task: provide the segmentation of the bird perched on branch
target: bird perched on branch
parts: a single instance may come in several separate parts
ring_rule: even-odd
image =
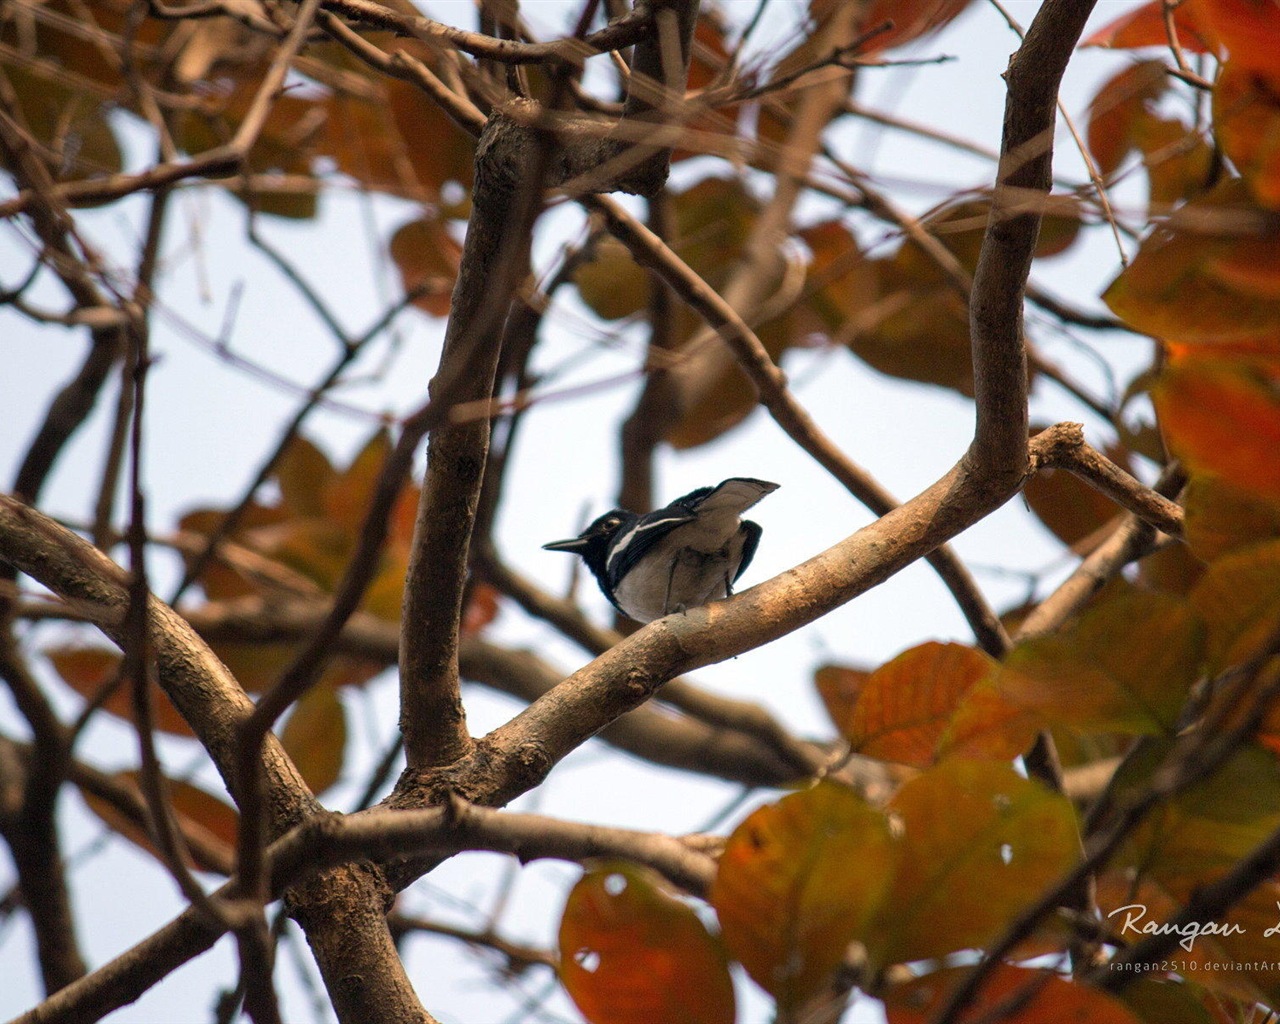
[[[780,485],[751,478],[730,478],[714,487],[699,488],[656,511],[641,515],[619,508],[598,517],[578,537],[545,544],[544,549],[579,554],[614,607],[624,615],[643,623],[733,595],[733,585],[751,563],[763,530],[756,522],[742,520],[739,516]]]

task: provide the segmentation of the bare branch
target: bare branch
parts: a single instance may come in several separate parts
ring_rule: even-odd
[[[1041,7],[1006,73],[1008,92],[999,168],[989,218],[975,274],[970,309],[977,425],[970,456],[1002,479],[1020,480],[1027,474],[1027,370],[1022,335],[1024,293],[1041,221],[1041,210],[1052,183],[1053,135],[1058,87],[1073,47],[1092,9],[1093,0],[1051,0]]]
[[[1064,469],[1071,472],[1155,528],[1173,536],[1182,536],[1183,512],[1181,506],[1141,483],[1084,441],[1082,429],[1079,424],[1060,424],[1052,429],[1061,442],[1042,449],[1032,469]]]

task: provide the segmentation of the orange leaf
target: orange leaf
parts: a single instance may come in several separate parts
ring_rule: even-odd
[[[370,438],[347,466],[325,490],[324,505],[328,518],[341,526],[354,537],[361,528],[368,513],[375,487],[385,462],[392,449],[390,437],[386,430],[378,429]]]
[[[1102,47],[1120,49],[1131,49],[1154,46],[1168,47],[1169,43],[1164,14],[1165,5],[1163,0],[1154,0],[1116,19],[1087,37],[1080,43],[1081,47]],[[1175,7],[1174,19],[1179,45],[1184,51],[1194,53],[1215,53],[1218,49],[1211,31],[1200,14],[1200,5],[1192,0]]]
[[[480,582],[472,585],[469,591],[461,625],[462,634],[468,636],[477,634],[494,621],[498,613],[500,592],[490,584]]]
[[[877,35],[866,44],[863,52],[869,54],[904,45],[941,29],[967,7],[969,0],[872,0],[861,20],[863,27],[872,28],[887,20],[894,24],[889,31]],[[815,16],[824,7],[841,0],[819,0],[810,4]]]
[[[88,701],[96,701],[104,688],[117,680],[120,669],[121,657],[118,652],[104,648],[70,647],[47,648],[44,653],[64,681]],[[194,735],[190,727],[161,688],[155,682],[151,686],[152,719],[156,730],[173,735],[190,737]],[[132,682],[126,679],[119,682],[102,704],[102,708],[112,715],[132,723],[135,719],[133,709]]]
[[[997,664],[986,654],[965,645],[930,642],[908,650],[872,673],[861,691],[843,732],[855,751],[877,758],[923,767],[933,763],[937,744],[958,704],[974,684],[991,672]]]
[[[1280,264],[1280,222],[1275,215],[1257,208],[1240,179],[1229,179],[1203,196],[1186,204],[1145,240],[1130,266],[1115,279],[1102,296],[1110,309],[1136,329],[1153,336],[1189,344],[1249,343],[1262,351],[1277,351],[1280,326],[1280,288],[1266,270]]]
[[[1209,31],[1228,52],[1230,59],[1243,66],[1264,71],[1276,69],[1276,54],[1280,52],[1280,7],[1272,0],[1195,0],[1197,20],[1208,27]]]
[[[1280,506],[1255,497],[1249,493],[1213,475],[1196,473],[1191,476],[1183,496],[1185,511],[1185,536],[1192,551],[1203,560],[1210,561],[1238,548],[1260,541],[1280,538]]]
[[[424,217],[405,223],[395,233],[389,242],[389,252],[398,267],[406,293],[419,292],[412,304],[434,316],[443,317],[449,313],[452,292],[461,259],[461,247],[438,218]]]
[[[295,704],[280,734],[281,744],[294,762],[312,793],[319,794],[331,787],[340,777],[344,759],[347,732],[345,711],[341,702],[331,687],[322,684],[314,686]]]
[[[988,976],[970,1008],[954,1020],[954,1024],[998,1019],[1005,1024],[1143,1024],[1125,1004],[1095,988],[1060,977],[1050,972],[1000,964]],[[945,999],[969,974],[970,967],[952,967],[930,973],[889,989],[884,995],[888,1024],[926,1024],[942,1006]]]
[[[1020,913],[1079,858],[1079,841],[1074,810],[1068,800],[1017,774],[1010,766],[993,762],[952,760],[943,762],[904,784],[890,801],[887,810],[901,826],[899,868],[877,922],[867,932],[873,962],[879,965],[929,958],[983,945],[1002,933]]]
[[[1183,600],[1166,594],[1135,592],[1116,597],[1087,611],[1073,627],[1058,634],[1033,638],[1018,645],[983,686],[975,689],[976,700],[971,707],[968,698],[956,716],[948,746],[979,732],[973,721],[983,715],[999,717],[1003,704],[1044,725],[1060,724],[1084,731],[1115,731],[1133,733],[1172,732],[1188,691],[1201,670],[1204,633],[1194,613]]]
[[[756,982],[775,997],[785,1016],[819,992],[843,958],[846,946],[861,933],[883,897],[897,854],[884,817],[849,789],[825,780],[812,788],[755,810],[729,837],[709,899],[717,913],[726,945]]]
[[[735,1000],[724,951],[690,906],[669,894],[660,878],[649,869],[622,862],[607,862],[588,870],[570,892],[560,924],[561,980],[588,1022],[599,1024],[732,1024],[735,1016]]]
[[[1195,470],[1215,474],[1236,488],[1272,503],[1280,503],[1280,360],[1255,360],[1252,365],[1238,361],[1187,359],[1168,365],[1156,383],[1153,395],[1160,422],[1170,448]]]
[[[311,441],[296,434],[283,451],[275,466],[272,474],[280,489],[283,506],[293,515],[301,517],[324,515],[323,494],[336,475],[327,456]]]
[[[823,665],[815,671],[815,686],[834,727],[843,735],[846,730],[859,694],[871,673],[866,670],[834,665]]]
[[[190,842],[200,842],[206,849],[221,851],[223,864],[233,862],[238,829],[238,816],[235,810],[222,800],[186,782],[170,780],[166,784],[171,806],[180,829]],[[114,831],[159,859],[160,855],[147,830],[123,813],[111,802],[82,788],[81,794],[90,810]],[[143,800],[136,770],[114,774],[114,780],[135,793],[139,801]],[[189,863],[188,867],[208,869],[211,865]]]
[[[1139,119],[1149,115],[1148,105],[1162,95],[1169,86],[1165,65],[1158,61],[1144,61],[1121,70],[1101,87],[1089,107],[1086,136],[1089,149],[1103,174],[1112,174],[1118,169],[1125,156],[1136,146],[1135,127]]]
[[[1208,567],[1201,581],[1189,596],[1189,601],[1208,626],[1208,641],[1211,669],[1217,671],[1257,655],[1280,626],[1280,541],[1271,541],[1238,549],[1219,558]]]
[[[1221,69],[1213,91],[1213,114],[1217,137],[1224,151],[1243,176],[1256,200],[1269,209],[1280,209],[1280,76],[1273,54],[1271,63],[1264,70],[1247,66],[1233,56]],[[1270,287],[1275,288],[1275,262],[1267,268]],[[1274,44],[1280,48],[1280,38]]]

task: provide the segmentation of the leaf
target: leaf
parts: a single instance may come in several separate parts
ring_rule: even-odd
[[[1183,495],[1185,514],[1184,532],[1187,542],[1193,552],[1207,563],[1231,551],[1259,541],[1280,539],[1280,506],[1257,497],[1212,474],[1196,473],[1190,477]]]
[[[209,600],[232,599],[258,593],[260,587],[252,575],[220,558],[213,558],[197,579]],[[219,531],[227,515],[227,511],[216,509],[197,509],[184,514],[179,520],[179,529],[209,538]],[[269,508],[252,501],[247,508],[238,527],[231,535],[232,539],[243,542],[247,531],[283,522],[287,515],[277,508]],[[189,570],[199,551],[183,550],[184,563]]]
[[[386,83],[387,105],[398,131],[397,142],[401,145],[409,167],[415,192],[425,191],[427,199],[434,201],[441,199],[441,190],[446,183],[455,182],[469,189],[472,179],[476,141],[449,118],[438,104],[432,101],[417,87],[407,82],[394,81]],[[399,40],[387,47],[414,50],[414,41]],[[461,207],[447,211],[451,216],[467,218],[470,209]],[[434,59],[420,47],[416,55],[430,66]],[[375,132],[371,137],[375,144],[379,136]]]
[[[570,892],[559,928],[560,979],[590,1024],[732,1024],[735,1016],[735,999],[723,948],[708,932],[693,909],[668,893],[655,872],[636,865],[611,860],[589,869]]]
[[[1275,69],[1275,54],[1280,51],[1280,8],[1268,0],[1196,0],[1197,19],[1209,27],[1210,32],[1228,52],[1230,60],[1250,68],[1264,70]]]
[[[1137,126],[1140,120],[1151,116],[1150,104],[1164,94],[1169,84],[1166,66],[1162,61],[1145,61],[1124,68],[1102,85],[1089,106],[1086,134],[1087,144],[1102,174],[1109,175],[1118,170],[1125,156],[1137,146]]]
[[[1012,650],[983,688],[995,693],[997,699],[1047,723],[1076,729],[1136,733],[1172,732],[1186,697],[1201,668],[1205,633],[1190,607],[1178,598],[1163,594],[1135,592],[1121,595],[1087,611],[1074,626],[1058,634],[1029,639]],[[953,727],[959,737],[977,731],[970,721],[975,712],[962,705]]]
[[[1274,352],[1280,329],[1280,274],[1258,274],[1241,268],[1280,268],[1280,217],[1256,208],[1239,179],[1231,179],[1180,209],[1144,241],[1132,263],[1109,286],[1102,298],[1115,314],[1142,333],[1187,344],[1253,343]]]
[[[605,236],[596,243],[590,259],[581,263],[574,269],[572,277],[582,299],[590,309],[603,319],[617,320],[632,316],[648,307],[651,297],[651,286],[649,274],[635,262],[624,245],[610,236]]]
[[[176,821],[188,841],[221,854],[220,860],[225,864],[233,862],[238,830],[238,816],[235,810],[222,800],[186,781],[168,780],[165,786]],[[158,859],[164,861],[148,831],[120,810],[110,801],[81,787],[80,792],[90,810],[114,831]],[[116,772],[112,777],[115,782],[133,792],[139,802],[143,800],[138,771]],[[193,859],[186,864],[190,868],[210,870],[213,866]]]
[[[905,45],[938,31],[961,13],[968,5],[969,0],[872,0],[860,23],[868,29],[887,21],[892,23],[891,29],[870,39],[860,52],[867,54]],[[814,15],[842,0],[811,0],[811,9]]]
[[[475,582],[469,588],[460,626],[462,636],[470,636],[478,634],[494,621],[499,611],[500,592],[493,585],[483,582]]]
[[[1209,663],[1213,673],[1256,656],[1280,626],[1280,541],[1269,541],[1235,550],[1211,563],[1200,583],[1189,596],[1189,601],[1207,626]]]
[[[954,1024],[968,1024],[979,1021],[998,1020],[1006,1024],[1142,1024],[1142,1020],[1120,1001],[1088,985],[1063,978],[1048,971],[1000,964],[988,976],[970,1008],[957,1018],[946,1018]],[[884,995],[888,1024],[926,1024],[934,1019],[950,992],[963,982],[972,967],[951,967],[929,973],[888,989]],[[1166,1018],[1160,1024],[1174,1024]]]
[[[63,680],[88,701],[97,701],[105,687],[117,680],[120,671],[121,657],[115,650],[94,647],[60,646],[47,648],[43,652]],[[151,683],[151,707],[153,724],[157,731],[183,737],[195,736],[193,731],[158,684]],[[119,682],[101,705],[104,710],[120,719],[131,723],[135,722],[131,680],[126,679]]]
[[[1249,67],[1234,57],[1222,66],[1213,90],[1213,117],[1216,136],[1223,150],[1240,172],[1257,202],[1270,209],[1280,209],[1280,72],[1274,67],[1274,53],[1268,69]],[[1274,44],[1280,49],[1280,38]]]
[[[70,87],[66,76],[58,75],[37,65],[25,67],[3,59],[4,73],[9,80],[21,119],[34,138],[44,145],[57,160],[44,162],[56,180],[82,179],[118,173],[123,167],[122,153],[112,125],[110,106],[91,90]]]
[[[1167,544],[1141,559],[1138,563],[1137,581],[1144,588],[1184,597],[1199,583],[1205,568],[1204,562],[1195,556],[1186,544]]]
[[[1273,755],[1253,745],[1237,749],[1219,769],[1163,802],[1134,829],[1098,878],[1097,902],[1109,928],[1121,938],[1134,941],[1184,906],[1196,891],[1234,867],[1280,826],[1280,766]],[[1274,999],[1280,992],[1280,972],[1274,959],[1274,935],[1265,932],[1277,924],[1280,885],[1268,879],[1218,921],[1234,933],[1183,935],[1184,945],[1174,953],[1180,962],[1178,972],[1235,998]],[[1150,786],[1170,756],[1171,741],[1153,738],[1139,744],[1117,771],[1108,796],[1120,807]]]
[[[1002,933],[1020,913],[1079,858],[1079,840],[1071,802],[1014,772],[1009,765],[983,761],[948,760],[903,784],[886,809],[901,828],[899,869],[868,938],[873,963],[881,966],[940,956],[963,949],[981,947]]]
[[[319,516],[324,514],[323,494],[335,477],[335,472],[327,456],[311,440],[296,434],[282,452],[272,472],[281,492],[282,504],[291,514],[302,517]]]
[[[865,755],[925,768],[935,760],[935,749],[962,697],[997,665],[994,659],[966,645],[930,642],[908,650],[872,673],[860,691],[853,709],[840,729],[854,750]]]
[[[675,233],[671,243],[676,252],[715,289],[723,286],[740,260],[761,205],[739,178],[706,178],[674,198]],[[707,443],[744,420],[758,404],[758,393],[734,361],[728,360],[717,375],[700,389],[697,397],[664,439],[680,451]],[[775,362],[794,338],[782,319],[756,324],[756,333]],[[671,333],[684,342],[696,336],[704,326],[699,320],[682,311]],[[770,294],[781,282],[769,282],[764,290]]]
[[[1280,826],[1280,765],[1275,756],[1257,746],[1244,745],[1211,774],[1171,797],[1130,833],[1111,869],[1122,875],[1149,875],[1183,895],[1224,873]],[[1168,738],[1151,738],[1138,744],[1118,769],[1107,794],[1120,805],[1147,790],[1167,761],[1173,746]]]
[[[343,764],[347,734],[345,709],[331,686],[320,684],[312,687],[294,706],[280,734],[281,745],[294,762],[307,785],[314,794],[319,795],[332,786],[340,776]]]
[[[867,670],[837,665],[824,665],[816,669],[814,677],[815,687],[835,728],[843,735],[859,695],[871,673]]]
[[[394,233],[389,244],[389,254],[399,270],[405,294],[416,294],[411,304],[433,316],[443,317],[449,314],[452,293],[461,260],[462,249],[439,218],[426,216],[405,223]]]
[[[1197,998],[1198,987],[1145,976],[1133,980],[1121,994],[1121,999],[1137,1014],[1139,1019],[1147,1024],[1215,1024],[1216,1018],[1210,1014],[1202,1000]]]
[[[842,959],[849,942],[860,935],[880,903],[893,870],[896,849],[883,816],[846,787],[825,780],[808,790],[789,795],[750,814],[729,837],[709,898],[719,918],[725,944],[757,983],[776,998],[784,1015],[821,991]]]
[[[1152,1],[1116,19],[1090,35],[1080,43],[1080,47],[1104,47],[1118,49],[1131,49],[1154,46],[1168,47],[1169,43],[1164,14],[1165,5],[1163,0]],[[1182,3],[1173,10],[1179,45],[1186,53],[1214,53],[1218,51],[1213,35],[1200,14],[1201,6],[1196,3]]]
[[[344,528],[354,538],[360,530],[368,513],[378,480],[386,460],[393,448],[388,431],[380,429],[373,433],[345,470],[340,473],[325,490],[324,505],[327,517]]]
[[[1115,175],[1128,155],[1135,150],[1140,153],[1150,181],[1149,205],[1160,214],[1176,204],[1203,192],[1215,175],[1215,154],[1196,127],[1160,114],[1159,100],[1167,93],[1172,82],[1163,61],[1145,61],[1123,69],[1103,85],[1090,105],[1087,129],[1087,143],[1103,175]]]
[[[1165,367],[1153,390],[1153,400],[1169,447],[1194,470],[1215,475],[1236,488],[1265,501],[1280,505],[1280,360],[1248,360],[1196,359],[1178,360]]]

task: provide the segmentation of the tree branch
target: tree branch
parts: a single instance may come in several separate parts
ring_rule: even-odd
[[[1008,89],[999,169],[971,294],[970,317],[977,424],[969,457],[983,464],[996,480],[1021,481],[1028,471],[1027,367],[1023,341],[1023,308],[1026,283],[1040,227],[1043,206],[1052,184],[1053,137],[1058,89],[1066,65],[1094,4],[1093,0],[1049,0],[1039,10],[1005,74]]]

